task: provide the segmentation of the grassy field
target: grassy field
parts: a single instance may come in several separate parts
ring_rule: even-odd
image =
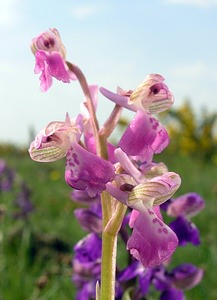
[[[64,183],[64,160],[55,163],[45,164],[33,162],[25,151],[17,151],[13,148],[8,151],[0,151],[0,157],[6,160],[7,164],[15,170],[19,176],[18,181],[25,181],[32,191],[31,199],[34,206],[34,210],[27,220],[15,219],[11,216],[14,210],[14,193],[1,192],[0,197],[0,279],[0,300],[63,300],[74,299],[74,288],[71,281],[72,271],[71,267],[72,251],[73,246],[84,234],[79,227],[73,215],[74,204],[70,199],[71,189]],[[178,249],[174,256],[173,265],[186,262],[190,262],[205,270],[205,275],[201,284],[190,291],[186,291],[186,298],[190,300],[195,299],[199,300],[205,298],[211,300],[217,299],[216,277],[217,259],[217,243],[216,239],[217,219],[217,186],[216,165],[196,160],[192,158],[171,156],[165,152],[163,156],[156,158],[167,163],[170,170],[179,173],[182,178],[182,185],[177,195],[189,192],[198,192],[206,201],[206,206],[203,212],[194,217],[193,222],[200,228],[202,244],[198,247],[189,246]]]

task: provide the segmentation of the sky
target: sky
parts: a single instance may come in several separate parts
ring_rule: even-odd
[[[77,82],[66,84],[53,80],[53,86],[45,93],[41,92],[39,86],[39,76],[34,74],[34,65],[35,61],[29,46],[32,38],[51,28],[57,28],[67,51],[67,59],[81,68],[90,84],[97,84],[113,91],[119,86],[126,90],[136,88],[149,73],[159,73],[165,78],[165,82],[173,93],[175,98],[175,107],[179,107],[186,99],[190,100],[194,109],[199,111],[205,108],[212,113],[217,110],[217,0],[140,0],[80,1],[66,0],[58,1],[48,0],[44,1],[26,0],[0,0],[0,36],[1,40],[0,55],[0,143],[14,143],[24,145],[28,145],[30,141],[30,131],[37,133],[51,121],[63,121],[67,111],[72,119],[80,112],[80,103],[84,98]],[[102,124],[113,106],[108,100],[100,95],[97,114],[99,119]]]

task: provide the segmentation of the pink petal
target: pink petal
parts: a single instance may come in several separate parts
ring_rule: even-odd
[[[154,153],[159,153],[167,146],[169,142],[169,138],[166,129],[153,117],[149,113],[138,110],[136,115],[127,128],[124,133],[120,140],[119,145],[121,149],[129,155],[134,156],[141,156],[142,161],[150,161],[152,158]]]
[[[67,154],[65,177],[66,182],[72,187],[79,190],[83,190],[87,192],[90,197],[95,197],[99,193],[106,189],[106,183],[113,179],[115,174],[113,165],[109,162],[88,151],[76,143],[72,143],[72,145]]]
[[[159,265],[166,260],[172,255],[176,248],[178,244],[178,240],[176,234],[161,220],[157,216],[153,210],[149,209],[147,210],[145,209],[141,212],[139,214],[134,222],[133,232],[127,244],[127,248],[130,252],[136,259],[140,260],[142,264],[146,267],[153,267]]]
[[[41,50],[40,50],[35,53],[36,62],[35,65],[35,73],[40,73],[41,71],[40,79],[41,83],[40,86],[42,91],[47,91],[50,87],[52,83],[52,77],[54,77],[58,80],[68,83],[72,80],[77,78],[75,76],[73,77],[65,63],[64,59],[63,58],[60,53],[56,51],[52,52],[48,52]]]

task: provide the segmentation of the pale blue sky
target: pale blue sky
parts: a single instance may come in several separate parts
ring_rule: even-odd
[[[191,100],[194,108],[199,110],[206,106],[210,112],[217,111],[217,0],[140,0],[130,1],[126,0],[98,1],[77,1],[67,0],[57,1],[49,0],[45,1],[21,0],[0,0],[0,35],[1,39],[0,58],[0,142],[15,142],[24,144],[29,142],[29,126],[33,127],[37,132],[51,121],[64,119],[66,111],[74,118],[79,111],[80,102],[83,98],[77,82],[68,85],[54,81],[52,88],[46,93],[40,92],[38,76],[33,74],[34,64],[34,58],[29,49],[29,45],[32,38],[51,27],[56,27],[59,31],[67,51],[67,59],[80,66],[87,77],[89,83],[94,83],[115,91],[117,84],[124,89],[134,89],[144,78],[148,73],[159,73],[165,77],[166,83],[174,94],[177,107],[187,98]],[[105,119],[109,110],[113,106],[100,96],[99,112],[100,120]]]

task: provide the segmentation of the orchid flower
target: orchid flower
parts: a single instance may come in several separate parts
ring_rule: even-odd
[[[179,187],[181,183],[179,175],[172,172],[168,172],[160,176],[155,177],[150,180],[136,186],[132,188],[131,192],[122,191],[110,183],[107,184],[107,189],[113,197],[124,203],[136,211],[136,215],[133,213],[133,219],[130,220],[130,225],[133,229],[132,234],[127,243],[127,247],[130,252],[136,259],[140,260],[145,267],[152,267],[160,264],[165,260],[169,258],[175,250],[178,244],[178,240],[175,233],[164,223],[156,207],[171,197]]]
[[[160,112],[166,110],[173,104],[174,100],[173,96],[166,85],[163,83],[164,79],[161,75],[155,74],[150,74],[145,79],[134,91],[124,91],[120,88],[117,89],[117,94],[112,93],[104,88],[100,88],[101,93],[109,99],[119,105],[136,112],[136,115],[130,123],[124,133],[119,142],[120,148],[129,155],[133,156],[137,159],[150,162],[152,159],[153,155],[161,152],[168,146],[169,142],[168,134],[166,130],[151,114]]]
[[[60,121],[54,121],[50,123],[42,130],[39,133],[31,144],[29,150],[30,156],[33,160],[41,162],[49,162],[58,160],[66,156],[66,154],[72,142],[74,141],[78,142],[81,134],[79,128],[74,121],[71,121],[68,114],[66,114],[66,118],[64,122]]]
[[[196,246],[200,244],[200,236],[199,231],[195,224],[190,219],[205,207],[205,202],[199,194],[195,193],[188,193],[173,199],[172,198],[169,204],[168,204],[166,212],[170,216],[176,217],[176,219],[172,221],[169,225],[172,230],[176,233],[179,239],[179,246],[185,246],[189,242]]]
[[[59,34],[56,29],[50,29],[50,30],[41,34],[32,40],[31,47],[32,52],[35,56],[35,73],[37,74],[41,72],[40,78],[39,78],[41,82],[40,87],[43,92],[45,92],[49,89],[52,84],[52,77],[54,77],[58,80],[68,83],[72,80],[76,80],[77,79],[75,74],[69,70],[68,66],[65,62],[66,57],[66,53],[64,45],[63,45]]]
[[[164,79],[161,75],[157,74],[149,74],[144,80],[134,91],[130,90],[129,91],[125,91],[118,87],[117,92],[118,93],[114,93],[102,87],[100,88],[100,92],[106,97],[110,100],[123,107],[136,112],[138,110],[148,111],[153,114],[161,112],[169,108],[174,103],[174,98],[172,94],[164,83]]]

